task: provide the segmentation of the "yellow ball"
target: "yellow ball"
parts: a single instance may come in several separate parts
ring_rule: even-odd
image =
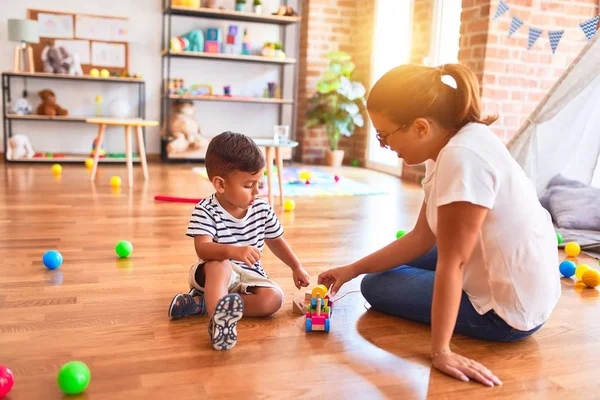
[[[85,160],[85,164],[87,168],[92,168],[94,163],[93,159],[91,158],[89,158]]]
[[[295,208],[295,201],[290,199],[284,201],[284,211],[289,212],[293,211]]]
[[[587,287],[594,288],[600,285],[600,272],[590,268],[590,269],[584,272],[582,276],[582,280],[583,282]]]
[[[62,172],[62,166],[59,164],[54,164],[52,167],[52,171],[54,175],[60,175]]]
[[[575,274],[578,279],[581,280],[583,275],[586,271],[590,270],[592,268],[588,265],[586,264],[582,264],[577,267]]]
[[[106,69],[102,69],[100,72],[100,76],[104,78],[106,78],[110,76],[110,74],[108,70]]]
[[[120,187],[122,182],[121,183],[121,178],[117,176],[114,176],[110,178],[110,183],[112,187],[116,188]]]
[[[299,177],[301,181],[310,181],[312,178],[312,172],[308,171],[302,171],[299,173]]]
[[[574,242],[570,242],[566,244],[565,249],[566,254],[571,257],[576,257],[579,255],[581,250],[579,245]]]
[[[94,68],[90,70],[90,76],[94,77],[98,77],[100,74],[99,70],[96,68]]]

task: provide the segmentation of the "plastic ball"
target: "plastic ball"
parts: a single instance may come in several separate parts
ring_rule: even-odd
[[[110,180],[110,185],[115,188],[116,188],[120,187],[122,182],[120,177],[116,176],[112,176]]]
[[[106,78],[110,76],[110,72],[106,69],[102,69],[100,72],[100,76],[104,78]]]
[[[576,270],[575,274],[578,279],[581,280],[584,273],[585,272],[591,269],[591,268],[589,265],[585,264],[580,264],[576,269]]]
[[[575,263],[569,260],[564,260],[566,261],[561,262],[559,266],[559,270],[561,274],[565,277],[569,278],[573,276],[575,273],[577,268]]]
[[[88,169],[93,167],[94,161],[92,158],[89,158],[85,160],[85,165]]]
[[[600,285],[600,272],[597,271],[593,269],[588,269],[590,270],[585,271],[582,276],[582,280],[583,282],[587,287],[594,288]]]
[[[357,160],[353,160],[351,163],[352,166],[354,167],[358,167],[360,164],[361,163]]]
[[[2,398],[8,394],[11,390],[14,384],[14,376],[11,370],[7,367],[3,365],[0,365],[0,398]]]
[[[312,172],[308,171],[302,171],[299,173],[299,177],[301,181],[308,181],[312,179]]]
[[[90,71],[90,76],[94,77],[98,77],[100,74],[99,70],[96,68],[92,68]]]
[[[579,255],[581,250],[579,245],[574,242],[570,242],[566,244],[565,249],[566,254],[571,257],[576,257]]]
[[[334,180],[336,183],[339,182],[340,178],[338,175],[335,175],[334,178]]]
[[[129,257],[133,250],[133,246],[130,241],[122,240],[116,244],[115,249],[115,250],[117,254],[120,258],[124,258]]]
[[[59,164],[54,164],[52,167],[52,172],[54,175],[58,175],[62,173],[62,166]]]
[[[559,245],[563,243],[563,239],[562,235],[558,232],[556,232],[557,242]]]
[[[91,377],[90,371],[86,364],[80,361],[70,361],[63,365],[59,371],[57,378],[58,385],[65,394],[72,395],[82,393],[89,385]]]
[[[407,232],[403,230],[399,230],[396,235],[397,240],[398,239],[404,236]]]
[[[290,212],[294,210],[296,205],[294,200],[288,199],[284,201],[284,211],[289,212]]]
[[[53,270],[58,268],[62,265],[63,259],[61,253],[55,250],[50,250],[43,254],[43,260],[42,258],[43,263],[48,269]]]

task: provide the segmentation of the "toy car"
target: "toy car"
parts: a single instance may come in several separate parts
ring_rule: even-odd
[[[333,307],[333,303],[329,297],[327,288],[323,285],[319,285],[312,290],[310,302],[308,306],[308,310],[306,314],[306,332],[323,331],[327,333],[330,331],[330,319]]]

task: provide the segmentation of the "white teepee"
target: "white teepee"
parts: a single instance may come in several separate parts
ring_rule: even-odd
[[[600,38],[598,33],[586,46],[508,144],[510,152],[535,184],[539,196],[543,193],[551,179],[558,174],[600,188]]]

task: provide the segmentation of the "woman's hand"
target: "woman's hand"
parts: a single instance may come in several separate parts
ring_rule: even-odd
[[[434,356],[432,362],[434,367],[442,372],[459,380],[466,382],[473,379],[485,385],[489,386],[502,385],[502,383],[491,371],[481,364],[473,360],[464,357],[452,352],[444,352]]]
[[[337,293],[343,284],[353,279],[355,276],[352,266],[344,266],[331,269],[320,274],[318,278],[318,283],[326,286],[327,288],[331,287],[330,292],[332,298]]]

